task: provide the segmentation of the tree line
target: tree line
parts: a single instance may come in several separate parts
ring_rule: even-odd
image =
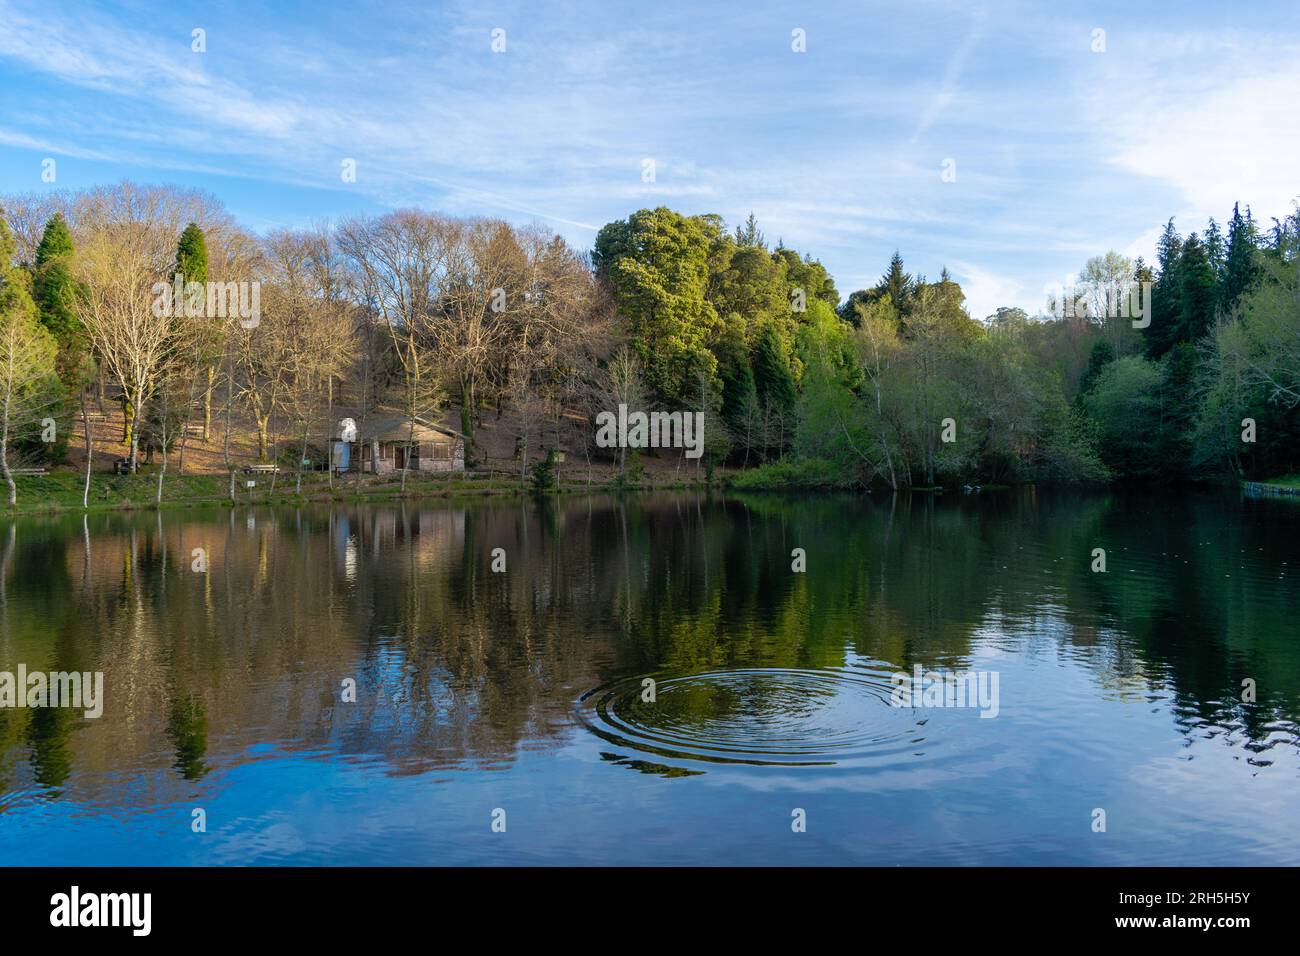
[[[529,437],[541,441],[549,425],[556,445],[565,439],[563,408],[596,402],[613,318],[584,256],[549,230],[484,218],[460,219],[412,209],[257,237],[238,227],[213,197],[199,192],[126,183],[75,194],[10,198],[0,221],[4,344],[0,360],[13,374],[1,388],[0,459],[14,499],[10,456],[33,461],[61,462],[74,418],[80,418],[89,437],[92,410],[116,399],[122,406],[124,456],[134,471],[142,454],[160,457],[159,492],[170,460],[182,469],[189,436],[220,441],[234,488],[231,437],[246,423],[255,431],[259,459],[270,460],[280,449],[300,465],[310,448],[319,460],[340,415],[367,417],[386,412],[437,419],[455,402],[470,446],[485,409],[508,405],[522,421],[523,460],[527,461]],[[258,315],[212,314],[213,286],[254,284]],[[55,442],[41,423],[55,421]],[[87,488],[91,447],[87,436]]]
[[[936,281],[909,274],[897,252],[877,284],[842,297],[818,260],[765,237],[754,217],[730,230],[720,217],[646,208],[600,229],[588,254],[543,227],[406,210],[258,236],[241,228],[215,198],[202,192],[124,183],[75,193],[9,197],[0,204],[0,460],[13,504],[12,462],[61,462],[76,419],[86,435],[86,494],[90,483],[92,418],[110,401],[121,402],[124,457],[133,471],[142,456],[158,458],[158,498],[170,462],[183,471],[189,437],[220,438],[233,490],[232,423],[250,424],[263,461],[291,451],[300,483],[303,458],[320,456],[341,413],[365,417],[387,411],[437,420],[455,407],[472,464],[483,414],[510,412],[523,476],[531,452],[578,446],[591,457],[594,414],[616,406],[705,411],[704,468],[739,467],[739,483],[907,487],[1028,481],[1160,481],[1232,475],[1263,477],[1296,471],[1300,394],[1300,213],[1260,230],[1247,208],[1184,238],[1167,223],[1152,266],[1111,252],[1086,261],[1067,297],[1072,309],[1034,316],[1009,307],[979,321],[967,313],[961,288],[944,269]],[[1146,327],[1112,307],[1132,287],[1146,289]],[[239,283],[255,287],[256,317],[234,307]]]
[[[1041,315],[1006,307],[979,321],[968,314],[960,286],[944,269],[936,282],[909,273],[897,252],[875,286],[852,292],[843,302],[822,265],[777,243],[770,249],[752,217],[731,234],[716,216],[685,217],[668,209],[644,210],[605,227],[596,238],[593,267],[616,304],[624,333],[652,397],[711,411],[722,426],[705,448],[715,461],[762,466],[736,480],[741,485],[842,485],[902,487],[1023,482],[1152,482],[1283,475],[1300,470],[1300,211],[1263,229],[1238,205],[1223,229],[1214,221],[1183,239],[1169,220],[1152,266],[1112,251],[1090,258],[1068,286],[1047,297]]]

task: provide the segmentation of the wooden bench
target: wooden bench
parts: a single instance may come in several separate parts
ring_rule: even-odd
[[[20,467],[20,468],[10,468],[10,474],[16,477],[23,476],[43,476],[49,473],[46,467]]]
[[[280,473],[280,469],[279,465],[267,464],[244,465],[243,472],[246,474],[271,475]]]

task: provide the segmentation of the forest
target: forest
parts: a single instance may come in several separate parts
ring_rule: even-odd
[[[543,227],[408,209],[260,236],[241,227],[214,196],[172,187],[125,183],[91,190],[0,198],[0,464],[14,504],[14,468],[67,461],[73,435],[88,435],[92,411],[121,408],[123,454],[135,469],[145,449],[160,460],[159,489],[170,461],[183,472],[187,441],[225,442],[225,466],[233,473],[231,430],[255,432],[258,459],[298,461],[327,442],[340,415],[400,414],[457,422],[472,465],[483,415],[510,416],[522,469],[552,449],[574,449],[634,469],[640,454],[595,447],[595,416],[616,408],[704,412],[703,471],[743,487],[923,488],[1044,482],[1129,484],[1283,477],[1300,471],[1300,212],[1261,226],[1246,206],[1183,236],[1172,219],[1164,226],[1153,263],[1104,251],[1082,264],[1065,311],[1046,301],[1038,315],[1010,306],[976,318],[946,268],[936,279],[911,274],[897,251],[874,286],[843,295],[815,256],[767,240],[754,216],[731,228],[721,217],[645,208],[601,228],[588,252]],[[211,313],[212,287],[254,283],[260,305],[255,322]],[[1134,287],[1148,289],[1149,324],[1115,313],[1113,304]],[[187,308],[157,309],[159,287],[182,290]]]

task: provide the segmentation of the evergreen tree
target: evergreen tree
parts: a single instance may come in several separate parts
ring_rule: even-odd
[[[878,296],[888,295],[896,310],[900,316],[905,315],[909,308],[912,296],[917,285],[912,276],[904,271],[903,262],[900,253],[896,250],[891,259],[889,269],[874,289]]]
[[[1167,223],[1157,244],[1158,275],[1152,291],[1152,317],[1150,325],[1145,329],[1148,356],[1161,357],[1172,345],[1176,339],[1181,312],[1181,275],[1179,269],[1183,244],[1171,218]]]
[[[856,328],[860,326],[861,318],[858,306],[865,307],[878,300],[874,290],[858,290],[851,293],[842,306],[836,309],[840,319]]]
[[[793,410],[796,399],[796,384],[791,370],[788,350],[781,340],[776,325],[768,322],[760,333],[754,362],[754,377],[757,393],[765,409],[782,414],[787,414]]]
[[[762,249],[766,249],[765,237],[758,227],[755,215],[751,212],[743,226],[737,226],[735,230],[735,240],[737,245],[744,247],[752,247]]]
[[[187,282],[207,283],[208,277],[208,258],[204,233],[196,223],[190,222],[183,231],[178,242],[175,271]]]
[[[1217,282],[1221,278],[1226,259],[1226,244],[1220,228],[1215,219],[1211,218],[1204,233],[1203,242],[1207,259],[1214,273]]]
[[[1107,365],[1115,360],[1115,351],[1110,342],[1104,339],[1098,339],[1094,343],[1090,352],[1087,366],[1079,382],[1079,398],[1082,399],[1093,387]]]
[[[1257,279],[1259,274],[1257,229],[1248,208],[1244,217],[1236,204],[1229,225],[1225,262],[1218,290],[1217,301],[1218,308],[1225,313],[1230,313],[1236,306],[1241,297]]]
[[[1191,450],[1191,435],[1194,427],[1197,405],[1194,393],[1197,370],[1196,347],[1192,342],[1184,341],[1174,345],[1162,360],[1162,378],[1159,391],[1160,425],[1154,455],[1162,479],[1174,480],[1183,476]]]
[[[94,365],[89,353],[88,334],[77,313],[85,292],[76,279],[73,268],[74,246],[67,223],[61,214],[55,213],[47,222],[35,254],[31,275],[32,297],[36,318],[52,338],[56,346],[56,369],[60,385],[58,400],[51,410],[58,423],[55,443],[32,443],[20,447],[39,458],[53,462],[63,461],[66,455],[70,430],[70,397],[76,396],[94,375]]]
[[[1154,283],[1156,276],[1154,270],[1146,264],[1143,258],[1139,256],[1133,263],[1133,268],[1134,280],[1139,284],[1148,282]]]
[[[1192,232],[1183,246],[1179,267],[1180,277],[1178,322],[1175,342],[1195,342],[1207,333],[1213,322],[1216,294],[1215,274],[1206,253],[1206,248],[1196,234]]]
[[[718,370],[722,385],[722,400],[721,413],[725,422],[743,446],[747,440],[752,442],[756,428],[756,413],[758,401],[755,381],[739,321],[734,321],[717,348]]]
[[[77,312],[81,291],[74,277],[72,261],[74,253],[73,241],[66,222],[61,214],[55,213],[47,223],[36,251],[32,274],[32,295],[40,322],[54,337],[58,345],[60,378],[70,387],[75,386],[86,351],[86,333]]]

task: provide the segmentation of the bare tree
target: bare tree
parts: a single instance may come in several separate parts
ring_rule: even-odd
[[[402,373],[400,406],[410,425],[401,472],[401,486],[405,490],[416,418],[434,413],[442,401],[438,366],[433,353],[434,339],[435,303],[445,282],[457,231],[455,222],[415,210],[403,210],[375,219],[355,219],[341,226],[338,237],[339,247],[352,266],[363,303],[377,314]]]
[[[157,229],[149,222],[128,220],[106,222],[82,244],[77,260],[86,292],[82,318],[102,362],[123,391],[126,417],[124,443],[128,445],[132,472],[137,468],[139,438],[138,421],[158,385],[165,366],[172,359],[179,329],[168,308],[157,301],[156,285],[165,281],[165,267],[160,267]]]

